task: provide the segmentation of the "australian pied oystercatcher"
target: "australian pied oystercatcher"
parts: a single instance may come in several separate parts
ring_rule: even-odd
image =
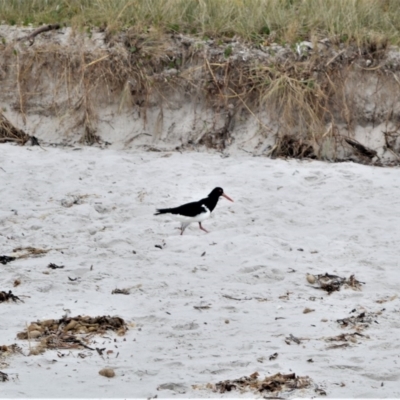
[[[193,222],[198,222],[200,229],[208,233],[206,229],[202,227],[201,222],[210,217],[211,213],[215,208],[220,197],[222,196],[232,202],[234,201],[225,194],[222,188],[218,187],[211,191],[211,193],[205,198],[198,201],[185,204],[175,208],[157,209],[157,213],[153,215],[170,214],[177,220],[181,222],[181,236],[189,224]]]

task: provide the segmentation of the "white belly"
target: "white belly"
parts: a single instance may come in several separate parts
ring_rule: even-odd
[[[174,219],[183,223],[201,222],[209,218],[211,214],[210,210],[204,205],[202,205],[204,212],[193,217],[189,217],[181,215],[176,214],[176,215],[171,214],[171,215]]]

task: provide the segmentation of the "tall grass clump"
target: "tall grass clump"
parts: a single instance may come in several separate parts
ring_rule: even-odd
[[[141,32],[176,32],[209,37],[226,36],[231,37],[235,35],[243,39],[255,41],[263,40],[267,37],[282,43],[292,43],[302,39],[329,37],[341,42],[353,41],[360,45],[374,41],[385,41],[395,44],[400,44],[400,9],[398,0],[117,0],[0,0],[0,22],[15,25],[59,23],[83,29],[99,27],[112,32],[129,28]]]

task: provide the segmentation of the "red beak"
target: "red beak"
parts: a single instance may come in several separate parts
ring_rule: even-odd
[[[226,198],[228,200],[232,202],[234,202],[231,198],[224,193],[221,195]]]

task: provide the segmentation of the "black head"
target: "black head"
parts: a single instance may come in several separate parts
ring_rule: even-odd
[[[213,189],[208,196],[209,197],[214,197],[218,198],[223,195],[224,192],[222,188],[218,187],[217,187]]]
[[[233,201],[230,197],[225,194],[222,188],[218,187],[215,187],[208,196],[209,198],[213,198],[220,199],[218,198],[222,196],[224,197],[230,201],[234,202]]]

